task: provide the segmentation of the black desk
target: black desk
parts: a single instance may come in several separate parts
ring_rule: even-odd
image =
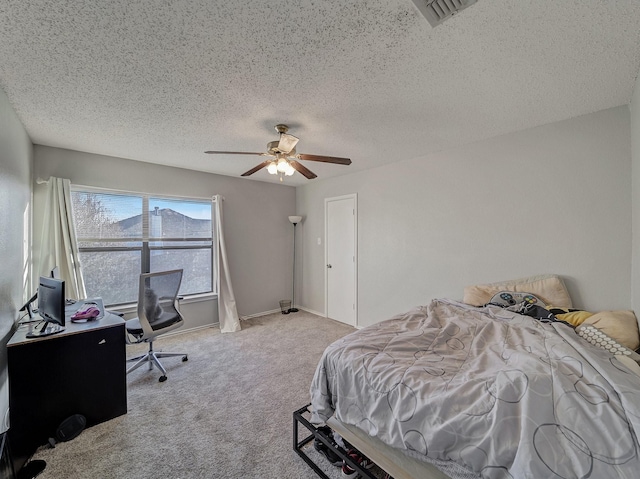
[[[15,467],[17,471],[40,445],[46,444],[49,437],[55,437],[56,429],[64,419],[75,414],[81,414],[86,417],[88,427],[127,413],[125,338],[125,324],[122,318],[107,311],[101,319],[84,323],[71,323],[69,318],[75,308],[71,307],[67,309],[65,331],[47,337],[27,339],[28,326],[21,325],[7,344],[9,387],[10,420],[9,437]]]

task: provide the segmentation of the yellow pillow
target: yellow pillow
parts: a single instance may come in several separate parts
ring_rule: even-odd
[[[635,350],[640,346],[640,339],[637,319],[633,311],[603,311],[592,315],[583,322],[586,324],[592,324],[603,332],[623,345],[630,349]]]
[[[556,318],[563,321],[570,323],[574,326],[578,326],[584,322],[588,318],[595,314],[587,311],[572,311],[568,312],[559,314],[555,314]]]

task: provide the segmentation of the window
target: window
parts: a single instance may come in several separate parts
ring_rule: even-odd
[[[213,240],[213,211],[211,202],[206,200],[166,198],[142,194],[99,192],[74,189],[72,193],[73,212],[83,273],[88,297],[99,296],[109,305],[137,302],[139,278],[140,273],[179,269],[184,270],[180,294],[185,295],[214,292],[213,273],[214,269]]]

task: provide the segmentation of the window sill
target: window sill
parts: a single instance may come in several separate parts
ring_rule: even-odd
[[[201,293],[182,297],[184,298],[179,301],[180,305],[214,300],[218,297],[216,293]],[[126,314],[137,314],[137,303],[130,303],[116,306],[108,307],[107,305],[107,309],[114,311],[120,312]]]
[[[201,294],[196,294],[183,297],[180,301],[181,304],[187,304],[192,303],[212,300],[213,299],[217,299],[217,293],[199,293]]]

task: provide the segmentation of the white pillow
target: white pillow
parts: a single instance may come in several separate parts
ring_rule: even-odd
[[[562,308],[572,308],[572,303],[568,292],[562,280],[558,275],[552,274],[534,276],[513,280],[487,284],[481,284],[469,286],[464,288],[464,302],[476,306],[481,306],[489,302],[495,294],[504,291],[509,291],[529,293],[534,295],[546,304]]]

